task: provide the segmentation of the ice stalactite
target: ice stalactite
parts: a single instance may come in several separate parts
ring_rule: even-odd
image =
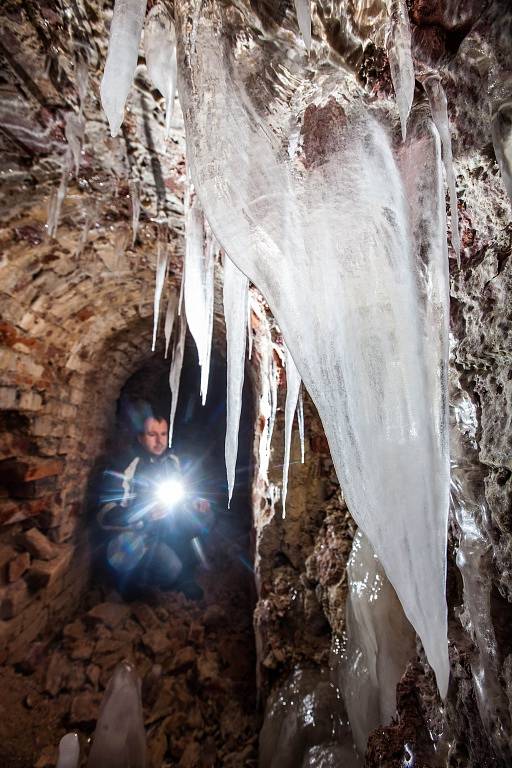
[[[199,365],[203,359],[207,327],[207,315],[205,291],[205,228],[203,212],[197,198],[192,194],[189,204],[185,203],[185,252],[184,275],[184,301],[189,327],[197,348]]]
[[[65,199],[67,191],[70,171],[72,160],[72,154],[69,146],[63,160],[60,183],[57,189],[51,195],[48,209],[47,226],[47,232],[50,237],[55,237],[58,229],[63,203]]]
[[[285,443],[283,473],[282,498],[282,513],[284,519],[286,512],[286,503],[288,480],[290,457],[292,430],[294,417],[297,406],[301,380],[299,374],[289,350],[286,349],[286,382],[287,388],[285,410]]]
[[[100,88],[102,105],[108,119],[112,137],[117,136],[124,118],[124,111],[127,98],[132,85],[138,58],[138,52],[146,10],[146,0],[116,0],[111,24],[107,59]]]
[[[133,179],[129,179],[129,188],[131,209],[132,221],[132,248],[135,244],[139,226],[141,208],[140,197],[140,181]]]
[[[311,158],[282,152],[283,138],[259,111],[244,78],[251,69],[246,60],[240,68],[234,58],[252,55],[220,33],[224,10],[216,5],[198,24],[196,53],[191,57],[186,20],[188,4],[184,1],[177,10],[178,62],[190,60],[190,66],[179,68],[179,87],[187,134],[187,151],[194,184],[214,234],[232,260],[265,297],[323,423],[339,479],[352,516],[370,540],[411,622],[421,639],[442,695],[446,695],[449,674],[445,582],[449,470],[447,443],[446,390],[448,294],[444,194],[439,143],[428,115],[418,113],[424,132],[412,131],[399,163],[390,136],[390,121],[382,111],[361,101],[324,96],[324,106],[308,104],[310,121],[330,116],[328,152]],[[290,131],[289,110],[278,129]],[[411,182],[414,204],[407,204]],[[418,172],[428,162],[427,174]]]
[[[269,415],[268,432],[268,446],[267,451],[269,458],[271,451],[271,445],[275,423],[277,412],[278,399],[279,373],[279,368],[276,361],[276,354],[279,354],[277,346],[272,345],[271,351],[270,364],[268,371],[269,375],[270,417]]]
[[[85,123],[82,117],[72,112],[66,114],[65,125],[65,134],[69,149],[73,160],[75,171],[75,175],[78,176],[80,164],[83,139],[84,139]]]
[[[459,233],[457,202],[457,197],[449,122],[446,96],[441,82],[438,76],[430,76],[423,82],[428,96],[433,119],[440,136],[447,184],[449,193],[451,221],[452,244],[457,257],[457,263],[460,268],[460,253],[461,247]]]
[[[169,446],[172,447],[173,429],[179,392],[181,373],[183,365],[187,325],[185,311],[182,309],[180,316],[179,332],[176,336],[170,370],[170,375],[169,380],[171,392],[171,406],[169,422]]]
[[[158,329],[160,310],[160,303],[167,270],[168,260],[168,253],[167,230],[166,226],[162,226],[157,241],[157,258],[155,278],[154,309],[153,328],[152,351],[154,351],[156,346],[156,341]]]
[[[201,364],[201,384],[200,388],[202,399],[202,404],[205,404],[207,395],[210,365],[211,351],[213,330],[214,308],[214,282],[215,256],[218,246],[210,229],[208,227],[206,236],[205,259],[205,297],[206,319],[206,333],[204,342],[203,357]]]
[[[93,205],[92,209],[87,212],[83,228],[82,228],[75,252],[75,258],[79,259],[85,248],[87,244],[88,239],[90,230],[92,224],[97,218],[97,210],[95,205]]]
[[[403,140],[406,136],[408,116],[413,102],[415,83],[414,67],[411,50],[411,35],[407,5],[405,0],[387,0],[389,24],[386,40],[386,45],[395,95],[400,118]]]
[[[304,401],[303,386],[300,387],[298,402],[297,407],[297,417],[298,421],[299,435],[301,451],[301,463],[304,464],[305,460],[305,435],[304,412]]]
[[[496,157],[501,173],[505,189],[512,205],[512,76],[501,75],[497,77],[491,89],[491,120],[492,140]]]
[[[351,554],[347,565],[348,587],[345,648],[341,648],[341,658],[332,657],[337,661],[338,682],[346,706],[354,740],[361,755],[365,753],[368,736],[375,728],[389,724],[396,711],[396,687],[402,676],[408,661],[416,655],[414,632],[404,613],[398,598],[369,542],[359,530],[354,538]]]
[[[168,299],[164,325],[165,347],[164,357],[167,358],[175,317],[177,312],[178,300],[178,294],[172,289]]]
[[[125,768],[129,765],[133,768],[144,768],[146,764],[146,745],[140,689],[140,682],[134,669],[128,662],[124,661],[116,667],[115,671],[107,686],[101,706],[88,762],[88,768]]]
[[[59,745],[57,767],[58,768],[78,768],[80,753],[80,747],[77,733],[68,733],[60,739]]]
[[[86,55],[81,55],[77,54],[75,60],[75,78],[79,99],[80,106],[79,109],[79,118],[83,117],[84,110],[88,92],[89,78],[88,61]]]
[[[263,420],[263,424],[259,442],[258,463],[259,475],[265,482],[268,478],[268,470],[270,458],[270,445],[269,432],[272,408],[271,385],[272,370],[273,344],[269,336],[260,341],[261,373],[261,392],[258,411]]]
[[[311,45],[311,0],[294,0],[298,23],[306,48],[310,51]]]
[[[224,263],[223,302],[226,327],[227,359],[227,419],[225,449],[225,455],[228,486],[228,497],[230,502],[233,493],[238,445],[238,436],[242,399],[246,342],[247,303],[248,299],[248,279],[225,254]]]
[[[165,98],[166,104],[166,139],[169,135],[176,91],[177,73],[176,50],[176,38],[174,25],[164,4],[160,2],[153,6],[147,16],[144,29],[144,45],[148,74],[153,84]]]

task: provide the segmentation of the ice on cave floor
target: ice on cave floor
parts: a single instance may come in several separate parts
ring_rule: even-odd
[[[434,75],[425,79],[424,86],[428,96],[433,119],[441,139],[442,151],[450,202],[451,226],[452,244],[457,257],[457,263],[460,269],[460,253],[461,247],[459,233],[457,202],[457,197],[449,122],[446,96],[441,82],[438,76]]]
[[[77,733],[66,733],[61,739],[59,743],[57,768],[78,768],[80,756],[80,747]]]
[[[337,689],[326,670],[296,668],[285,682],[268,699],[263,726],[259,738],[259,768],[319,768],[323,766],[334,766],[346,768],[361,768],[362,762],[355,749],[345,710]]]
[[[174,25],[164,4],[160,2],[153,6],[147,16],[144,28],[144,47],[146,58],[146,64],[149,77],[155,87],[164,96],[166,104],[166,139],[169,135],[176,91],[177,73],[176,50],[176,38]]]
[[[286,384],[287,388],[285,408],[285,443],[283,473],[282,496],[282,513],[284,518],[286,514],[286,503],[289,469],[291,441],[294,416],[297,406],[301,382],[301,379],[292,357],[288,349],[285,350],[286,369]]]
[[[154,306],[153,319],[153,328],[152,351],[155,351],[158,328],[159,321],[161,297],[167,271],[168,257],[167,228],[162,225],[157,242],[157,258],[155,278]]]
[[[186,315],[183,308],[179,318],[179,332],[176,336],[171,363],[169,381],[171,393],[171,405],[169,421],[169,447],[172,447],[173,429],[179,393],[180,381],[184,355],[187,325]]]
[[[129,765],[133,768],[146,768],[146,743],[140,689],[140,682],[134,669],[128,662],[124,661],[117,666],[104,694],[89,756],[88,768],[125,768]]]
[[[201,379],[200,388],[202,400],[202,404],[205,405],[207,395],[210,365],[212,341],[214,312],[214,285],[215,255],[218,250],[218,246],[210,229],[207,228],[206,236],[205,259],[205,298],[206,320],[206,332],[204,344],[203,354],[201,362]]]
[[[65,135],[73,160],[75,171],[75,175],[78,176],[81,158],[82,145],[84,137],[85,125],[84,119],[80,116],[72,112],[66,113],[65,124]]]
[[[301,463],[304,464],[305,460],[305,439],[304,416],[304,403],[303,386],[301,385],[299,393],[297,408],[297,417],[298,421],[299,435],[301,451]]]
[[[448,285],[444,181],[439,138],[426,107],[420,107],[410,115],[407,140],[397,148],[392,143],[391,118],[376,105],[345,99],[342,120],[330,122],[329,153],[305,168],[302,155],[281,152],[283,143],[251,97],[250,65],[239,67],[233,57],[239,54],[218,32],[221,7],[215,20],[203,15],[198,26],[196,52],[192,58],[184,13],[176,14],[177,35],[183,39],[183,61],[189,56],[190,66],[179,68],[178,82],[186,127],[188,160],[196,190],[214,234],[234,262],[265,297],[323,423],[340,483],[352,516],[370,540],[422,642],[443,698],[446,694],[449,674],[445,588],[449,469],[447,421]],[[301,122],[301,111],[292,122],[287,114],[287,124]]]
[[[129,179],[129,187],[132,223],[132,248],[135,244],[139,226],[141,208],[140,195],[140,181],[133,179]]]
[[[311,47],[311,0],[294,0],[298,24],[306,47],[309,51]]]
[[[167,358],[174,324],[174,320],[177,313],[178,299],[178,295],[175,290],[171,290],[167,304],[164,326],[165,346],[165,350],[164,357]]]
[[[225,445],[225,456],[228,487],[228,499],[231,500],[235,479],[235,472],[238,447],[238,437],[244,376],[248,291],[248,282],[247,278],[225,253],[224,260],[223,299],[226,330],[227,360],[227,419]]]
[[[405,139],[407,128],[407,122],[414,96],[415,80],[414,67],[411,50],[411,35],[408,11],[405,0],[387,0],[389,23],[386,38],[386,46],[395,95],[400,118],[403,139]]]
[[[133,80],[137,64],[139,47],[146,10],[146,0],[115,0],[114,10],[110,30],[108,52],[100,89],[102,105],[108,119],[112,137],[117,136],[124,118],[125,105]]]
[[[367,538],[359,530],[354,537],[351,554],[347,563],[348,593],[346,608],[346,629],[345,646],[338,657],[333,653],[333,665],[338,678],[338,683],[347,711],[354,739],[360,754],[364,756],[369,733],[377,727],[388,725],[396,712],[396,687],[402,676],[408,661],[416,655],[415,634],[405,615],[399,600]]]

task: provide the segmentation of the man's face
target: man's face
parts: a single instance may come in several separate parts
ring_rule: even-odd
[[[163,454],[167,448],[168,444],[168,427],[166,419],[159,420],[152,418],[147,418],[144,423],[144,432],[138,436],[139,443],[145,448],[148,453],[155,456],[159,456]]]

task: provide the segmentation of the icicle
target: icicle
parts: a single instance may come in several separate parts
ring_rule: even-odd
[[[144,29],[144,45],[148,74],[153,84],[166,99],[166,139],[169,135],[176,90],[177,73],[176,50],[176,38],[174,26],[165,6],[161,3],[157,3],[148,13]]]
[[[299,434],[301,450],[301,463],[304,464],[305,460],[305,440],[304,417],[304,404],[303,387],[301,384],[299,395],[297,407],[297,414],[299,430]]]
[[[164,357],[167,358],[169,345],[170,343],[178,301],[178,297],[176,291],[172,290],[169,296],[166,312],[164,328],[165,342],[165,352]]]
[[[146,10],[146,0],[116,0],[111,24],[108,53],[100,89],[102,105],[108,119],[112,137],[117,136],[124,118],[125,103],[131,88],[137,64],[139,46]]]
[[[204,341],[203,353],[201,363],[201,388],[202,404],[205,405],[208,387],[213,327],[214,303],[214,277],[215,255],[217,244],[210,230],[208,230],[206,249],[205,284],[206,333]]]
[[[83,229],[81,230],[80,237],[78,241],[77,246],[75,253],[75,258],[79,259],[87,243],[90,230],[91,224],[96,218],[96,211],[95,206],[93,210],[87,213]]]
[[[132,218],[132,248],[135,244],[139,226],[140,212],[141,208],[140,199],[140,184],[139,180],[129,179],[129,187]]]
[[[186,316],[183,310],[180,316],[180,326],[179,333],[176,338],[173,353],[170,370],[170,380],[169,378],[171,393],[171,408],[169,422],[169,447],[172,446],[173,431],[177,405],[182,367],[185,347],[187,324]]]
[[[64,158],[59,186],[53,193],[50,199],[48,211],[47,226],[47,232],[50,237],[55,237],[58,229],[62,207],[67,192],[70,167],[72,158],[71,151],[68,147]]]
[[[184,298],[189,328],[195,341],[198,353],[199,363],[202,362],[205,345],[207,319],[205,302],[204,225],[204,217],[199,203],[196,199],[185,213],[185,269]]]
[[[272,439],[277,411],[278,395],[279,372],[275,357],[276,348],[273,344],[270,351],[269,382],[270,412],[268,431],[268,455],[270,456]]]
[[[251,360],[252,358],[253,336],[252,331],[252,315],[251,298],[251,294],[249,290],[248,299],[248,307],[247,322],[248,344],[248,359]]]
[[[75,59],[75,78],[80,104],[79,115],[82,119],[87,96],[89,79],[88,62],[86,57],[77,55]]]
[[[65,134],[69,149],[74,162],[75,170],[75,175],[78,176],[81,157],[82,144],[83,142],[85,127],[85,123],[82,117],[76,115],[72,112],[67,112],[65,120]]]
[[[457,197],[449,125],[446,96],[439,77],[435,75],[429,77],[423,82],[428,96],[433,119],[440,136],[443,154],[443,159],[450,201],[452,244],[456,254],[458,267],[460,268],[460,252],[461,248],[459,234],[457,203]]]
[[[226,254],[224,260],[224,274],[223,297],[226,328],[227,356],[227,425],[226,430],[225,453],[228,487],[228,505],[232,496],[235,479],[235,471],[238,446],[238,436],[240,415],[241,411],[244,373],[246,338],[246,327],[248,292],[248,279],[234,264]]]
[[[88,762],[88,768],[145,768],[146,762],[146,744],[140,690],[140,682],[134,669],[128,662],[124,661],[117,666],[107,686],[101,706]]]
[[[59,745],[57,768],[78,768],[80,753],[79,741],[77,733],[68,733],[61,738]]]
[[[311,0],[294,0],[298,23],[306,47],[309,51],[311,47]]]
[[[386,40],[386,44],[391,73],[400,119],[403,139],[405,140],[407,129],[407,121],[414,97],[415,80],[414,67],[411,50],[411,36],[408,12],[405,0],[387,0],[389,24]]]
[[[266,298],[323,424],[340,483],[352,516],[367,535],[424,646],[442,696],[446,695],[449,675],[445,572],[449,475],[446,402],[448,292],[446,278],[446,236],[442,182],[439,187],[436,141],[432,132],[416,133],[402,145],[411,155],[404,171],[396,156],[386,115],[370,104],[343,100],[340,112],[344,118],[330,123],[329,148],[322,160],[305,167],[302,157],[282,153],[285,120],[275,126],[254,101],[244,79],[250,66],[237,67],[238,47],[223,33],[224,13],[221,6],[214,20],[206,13],[198,26],[196,53],[191,57],[187,16],[191,3],[180,2],[175,21],[184,56],[180,57],[179,86],[187,136],[187,155],[197,193],[216,238],[236,264]],[[419,204],[408,205],[409,177],[433,220],[428,224]],[[417,111],[427,127],[433,125],[421,110]],[[427,174],[414,170],[428,160]],[[422,228],[417,228],[413,217],[422,216]],[[321,107],[315,107],[316,120],[322,119]],[[301,122],[302,112],[294,116],[294,125]]]
[[[153,335],[152,346],[152,351],[155,351],[156,341],[158,328],[160,309],[160,302],[164,283],[167,269],[168,257],[167,230],[166,226],[161,226],[157,243],[157,260],[155,278],[154,309]]]
[[[282,499],[282,511],[284,519],[286,512],[286,503],[288,480],[292,431],[294,415],[296,410],[301,382],[300,376],[290,353],[286,348],[286,375],[287,389],[285,409],[285,444],[283,474]]]

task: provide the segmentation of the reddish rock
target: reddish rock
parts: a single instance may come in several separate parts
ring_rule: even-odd
[[[86,619],[94,623],[103,623],[112,629],[116,628],[130,613],[130,609],[127,605],[109,602],[98,604],[86,614]]]
[[[36,558],[45,561],[53,559],[57,554],[57,550],[54,544],[52,544],[44,534],[36,528],[33,528],[23,533],[20,537],[20,541],[25,548]]]
[[[14,559],[9,562],[8,569],[8,579],[10,583],[17,581],[26,571],[30,565],[30,554],[27,552],[20,554]]]
[[[133,615],[139,623],[141,627],[145,630],[151,629],[159,625],[159,621],[154,611],[149,605],[141,603],[136,603],[131,609]]]
[[[0,589],[0,619],[6,620],[18,615],[25,606],[28,601],[29,597],[28,587],[24,580],[20,580],[4,588]]]
[[[186,746],[178,764],[179,768],[196,768],[200,765],[201,757],[201,750],[200,746],[197,742],[193,741]]]
[[[142,639],[144,646],[150,650],[155,656],[161,655],[167,652],[171,649],[171,644],[166,632],[162,629],[155,629],[145,633]]]
[[[51,657],[46,671],[45,686],[44,690],[54,696],[58,694],[70,672],[70,665],[68,660],[62,653],[55,651]]]
[[[181,672],[193,666],[196,660],[196,652],[192,647],[188,646],[189,647],[182,648],[175,656],[172,663],[171,670],[173,673]]]
[[[90,691],[86,691],[77,695],[73,700],[71,705],[70,720],[71,724],[92,723],[96,723],[102,698],[100,694]]]

